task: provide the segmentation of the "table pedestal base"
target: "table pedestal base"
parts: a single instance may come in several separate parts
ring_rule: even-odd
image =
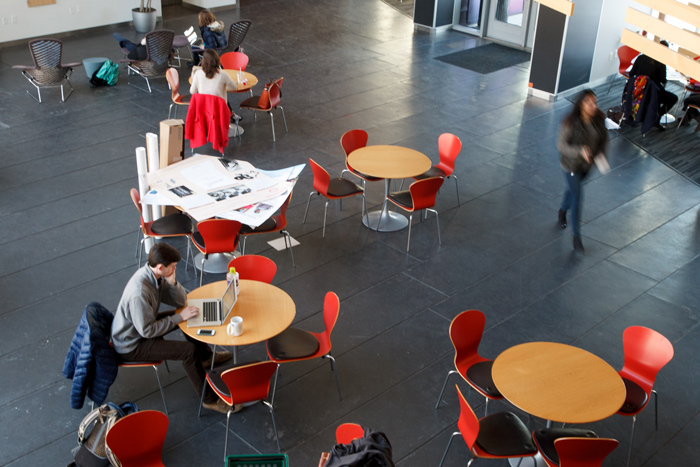
[[[215,273],[219,274],[228,272],[228,264],[235,256],[230,253],[218,253],[216,254],[211,254],[204,264],[204,272],[211,273]],[[200,253],[195,258],[195,265],[201,272],[202,268],[202,264],[204,260],[204,255]]]
[[[386,210],[388,211],[377,211],[369,212],[366,217],[363,217],[363,224],[367,227],[373,230],[377,230],[381,232],[392,232],[404,229],[408,224],[408,219],[400,213]]]
[[[520,467],[548,467],[546,463],[542,457],[540,453],[537,453],[535,457],[535,462],[533,462],[533,458],[530,457],[522,458],[522,462],[520,463]],[[519,458],[510,458],[508,460],[510,465],[514,467],[518,466],[521,459]]]

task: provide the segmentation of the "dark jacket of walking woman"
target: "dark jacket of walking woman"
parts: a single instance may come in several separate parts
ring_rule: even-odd
[[[583,251],[580,229],[580,219],[582,200],[581,183],[591,168],[596,157],[604,157],[607,147],[608,137],[604,115],[598,107],[595,94],[589,89],[580,94],[571,112],[563,121],[557,143],[557,147],[561,155],[561,164],[566,182],[566,188],[558,215],[559,224],[564,229],[567,225],[567,211],[571,209],[571,221],[574,238],[573,243],[573,249]]]

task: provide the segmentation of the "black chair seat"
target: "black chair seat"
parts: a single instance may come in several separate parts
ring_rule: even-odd
[[[199,231],[193,233],[192,238],[193,242],[202,249],[205,249],[205,246],[203,238]]]
[[[260,233],[274,230],[277,226],[276,221],[272,218],[268,218],[264,223],[257,227],[253,228],[244,224],[240,229],[240,233],[244,235],[254,233]]]
[[[495,456],[519,456],[536,455],[537,449],[531,435],[527,427],[515,414],[508,412],[501,412],[482,418],[479,423],[480,427],[476,442],[479,448],[488,453]]]
[[[170,235],[188,233],[193,233],[194,227],[191,219],[189,216],[182,214],[172,214],[153,221],[150,229],[155,233],[163,235]]]
[[[441,169],[435,166],[434,166],[429,169],[429,170],[422,174],[415,177],[413,177],[417,180],[420,180],[430,178],[439,177],[443,177],[445,176],[445,172]]]
[[[493,361],[482,361],[471,366],[467,369],[466,376],[469,382],[478,389],[478,390],[492,398],[499,398],[503,397],[496,387],[492,377],[492,371]]]
[[[246,99],[239,105],[241,107],[259,109],[258,102],[261,96],[257,95]]]
[[[280,334],[268,340],[267,341],[267,348],[270,356],[276,360],[288,360],[302,358],[312,355],[318,351],[319,343],[315,336],[308,332],[297,328],[289,328]]]
[[[633,414],[638,412],[646,405],[648,397],[646,392],[637,384],[629,379],[622,378],[626,391],[626,396],[625,401],[619,411],[619,412]]]
[[[335,197],[341,197],[352,196],[359,193],[363,191],[361,187],[351,181],[344,178],[336,178],[330,180],[328,190],[327,190],[329,195]]]
[[[413,200],[411,196],[410,191],[406,190],[404,191],[394,192],[389,194],[389,198],[398,204],[410,210],[414,209],[413,208]]]
[[[596,433],[590,430],[571,428],[552,428],[548,429],[539,429],[534,432],[533,436],[542,455],[549,461],[559,466],[560,460],[554,444],[557,439],[570,437],[583,438],[597,438]]]
[[[378,181],[383,180],[382,178],[374,177],[360,172],[354,169],[350,169],[352,173],[362,178],[367,181]]]

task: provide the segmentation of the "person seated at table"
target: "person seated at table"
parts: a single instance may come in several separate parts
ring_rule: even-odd
[[[133,60],[146,60],[147,56],[146,40],[145,37],[138,44],[133,42],[129,40],[125,37],[120,34],[115,32],[113,35],[114,39],[118,41],[120,47],[128,51],[127,58]]]
[[[655,83],[658,88],[658,93],[659,119],[671,109],[678,102],[678,96],[672,92],[666,90],[665,88],[667,81],[667,74],[666,65],[644,54],[640,54],[635,60],[629,74],[632,81],[638,76],[646,75]],[[668,47],[668,41],[662,40],[660,44]],[[661,124],[657,122],[657,128]]]
[[[192,79],[190,90],[190,94],[195,94],[197,93],[217,96],[227,101],[227,91],[237,91],[237,85],[227,73],[221,69],[221,63],[218,55],[213,49],[206,49],[202,57],[202,66],[193,68]],[[241,118],[232,112],[232,118],[239,120]]]
[[[193,48],[194,65],[199,65],[200,57],[203,50],[210,49],[218,49],[226,46],[227,40],[224,28],[224,23],[221,21],[217,21],[214,15],[211,11],[205,9],[199,12],[198,21],[201,35],[203,42],[203,47],[199,48]]]
[[[178,313],[158,313],[161,302],[176,307],[185,307],[187,299],[187,294],[183,286],[176,281],[176,268],[181,256],[177,249],[166,243],[156,243],[149,251],[147,264],[137,270],[128,282],[122,295],[112,323],[111,334],[114,349],[123,361],[141,361],[180,360],[197,395],[201,397],[206,375],[204,366],[210,364],[213,357],[217,364],[232,358],[231,352],[217,352],[213,355],[207,344],[185,336],[185,340],[165,340],[164,336],[177,328],[179,323],[198,315],[199,311],[196,307],[187,306]],[[204,407],[223,413],[228,412],[228,406],[206,385],[203,401]]]

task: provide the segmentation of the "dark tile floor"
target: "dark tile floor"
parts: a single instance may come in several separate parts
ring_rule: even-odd
[[[289,232],[302,243],[294,249],[298,268],[293,269],[288,253],[271,250],[263,238],[250,238],[248,251],[272,257],[280,267],[275,282],[296,300],[298,325],[318,331],[324,292],[334,290],[341,298],[341,313],[333,341],[344,395],[339,403],[332,374],[322,361],[284,366],[275,405],[281,445],[294,466],[315,466],[319,453],[333,445],[335,427],[352,420],[387,432],[399,466],[436,466],[458,416],[454,390],[448,391],[438,411],[432,409],[453,355],[447,332],[450,320],[464,309],[479,308],[487,315],[481,354],[493,358],[513,344],[536,340],[560,341],[589,349],[618,369],[623,363],[621,336],[627,325],[646,325],[663,333],[675,344],[675,359],[659,374],[659,431],[654,431],[653,406],[639,415],[632,465],[659,466],[695,465],[700,393],[697,328],[700,319],[698,215],[700,189],[623,138],[612,134],[609,176],[592,175],[587,185],[583,230],[586,253],[573,254],[570,233],[554,225],[563,183],[554,142],[560,120],[571,107],[567,100],[551,103],[526,97],[528,70],[519,66],[482,76],[432,58],[481,44],[480,39],[452,32],[434,36],[415,32],[409,19],[378,0],[346,2],[261,0],[218,14],[226,22],[249,17],[254,24],[245,42],[252,72],[261,78],[284,76],[283,99],[290,131],[285,135],[278,120],[278,142],[272,144],[269,120],[245,115],[243,139],[231,141],[226,156],[245,159],[262,168],[280,168],[313,158],[337,175],[344,167],[339,138],[344,131],[357,127],[368,129],[370,144],[400,144],[423,151],[437,162],[437,137],[444,132],[456,133],[465,145],[456,163],[462,207],[458,207],[453,180],[447,182],[438,199],[443,243],[439,247],[433,220],[413,225],[411,254],[405,254],[406,231],[380,235],[361,226],[359,199],[330,208],[326,238],[321,238],[322,202],[312,201],[307,224],[300,223],[313,177],[307,169],[301,177],[289,213]],[[0,225],[2,249],[0,264],[0,465],[67,465],[79,422],[86,412],[69,409],[70,382],[59,375],[69,342],[86,302],[97,300],[114,310],[125,283],[136,268],[134,244],[138,218],[127,192],[136,182],[134,150],[168,113],[169,93],[164,80],[156,80],[151,96],[127,85],[124,73],[116,87],[91,89],[81,67],[74,74],[75,93],[63,104],[56,91],[47,91],[41,106],[25,94],[28,84],[10,65],[31,63],[26,45],[0,49]],[[226,417],[212,412],[196,417],[197,400],[179,364],[171,364],[171,373],[162,372],[171,421],[163,457],[167,466],[221,465]],[[274,445],[268,414],[258,405],[233,416],[230,453],[270,452]],[[121,372],[109,395],[112,401],[134,400],[143,408],[162,409],[153,373],[146,369]],[[127,25],[64,38],[66,62],[93,56],[122,57],[110,35],[114,30],[138,38]],[[605,465],[624,465],[631,419],[615,416],[591,426],[600,434],[622,441]],[[462,465],[467,453],[461,441],[454,446],[446,465]],[[180,32],[196,22],[193,16],[166,20],[165,26]],[[368,199],[374,207],[382,201],[382,184],[368,184]],[[258,345],[242,349],[242,358],[264,358],[263,347]],[[179,281],[194,288],[194,274],[180,267]],[[470,393],[469,400],[479,414],[483,409],[483,400]],[[497,402],[493,410],[512,409],[506,402]]]

